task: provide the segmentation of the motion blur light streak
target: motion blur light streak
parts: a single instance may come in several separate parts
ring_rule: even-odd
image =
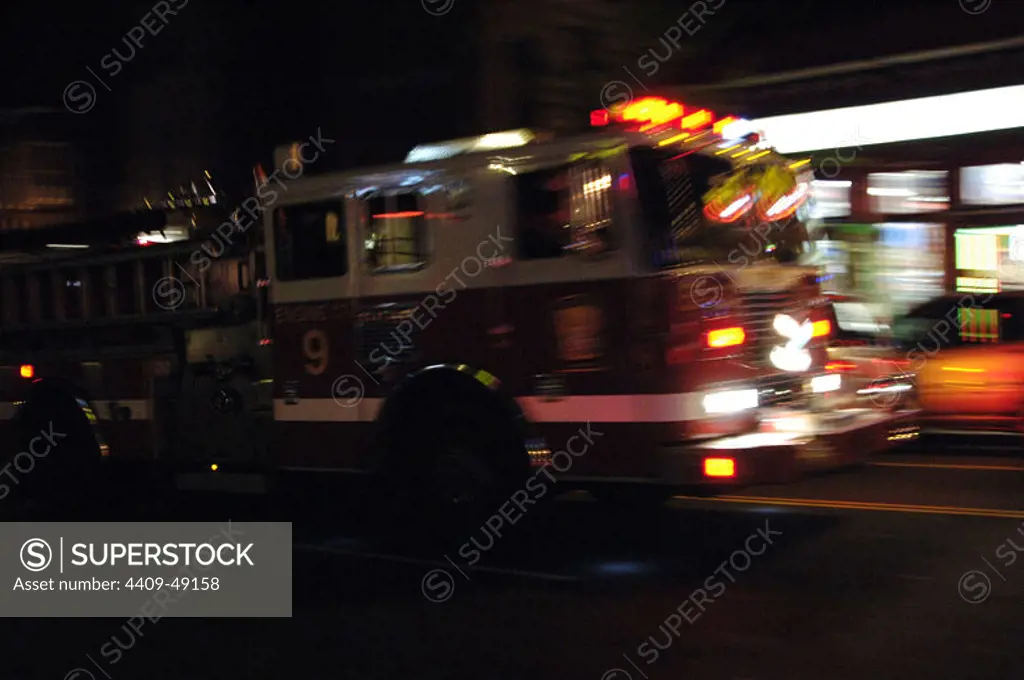
[[[969,92],[771,117],[754,120],[753,127],[763,130],[780,154],[844,147],[849,144],[848,130],[860,129],[864,145],[882,144],[977,133],[1024,127],[1024,109],[1020,104],[1024,99],[1024,85]]]

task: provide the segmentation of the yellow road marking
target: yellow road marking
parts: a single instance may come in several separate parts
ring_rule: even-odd
[[[871,466],[890,467],[923,468],[928,469],[976,470],[985,471],[1007,471],[1024,472],[1024,466],[975,465],[961,464],[917,463],[876,462],[871,462],[867,464]]]
[[[859,510],[963,516],[973,516],[1015,519],[1024,519],[1024,511],[958,507],[954,506],[937,506],[879,503],[854,501],[841,501],[818,499],[783,498],[744,496],[735,496],[701,497],[680,495],[673,498],[692,501],[710,501],[731,503],[836,509]]]

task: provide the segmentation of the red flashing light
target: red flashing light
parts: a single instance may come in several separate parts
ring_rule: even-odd
[[[682,103],[661,97],[641,97],[621,106],[614,107],[610,110],[595,110],[590,113],[591,125],[595,127],[606,126],[614,122],[633,124],[630,129],[647,131],[664,126],[670,125],[684,131],[698,131],[713,125],[714,134],[720,134],[724,127],[741,119],[733,116],[726,117],[716,122],[714,113],[707,109],[699,109],[687,114],[687,108]]]
[[[706,477],[717,478],[732,478],[736,476],[735,463],[735,459],[731,458],[705,458],[703,462],[704,474]]]
[[[254,168],[254,178],[256,182],[257,186],[265,186],[268,182],[268,177],[261,164],[257,164]]]
[[[35,374],[33,365],[20,365],[20,376],[25,379],[32,379]]]
[[[742,195],[731,203],[723,206],[720,202],[713,201],[704,207],[704,214],[710,219],[717,222],[729,224],[736,221],[749,212],[754,206],[753,192],[749,192]]]
[[[672,102],[660,97],[643,97],[627,104],[623,109],[619,117],[623,122],[636,122],[642,125],[641,129],[647,129],[682,118],[684,111],[683,106],[677,102]]]
[[[805,182],[801,182],[789,193],[775,201],[771,206],[766,209],[759,205],[759,211],[760,215],[764,221],[777,221],[785,219],[794,214],[805,201],[809,192],[809,185]]]
[[[710,331],[707,336],[707,347],[716,349],[742,345],[745,341],[745,330],[741,327],[732,327],[728,328]]]
[[[396,219],[417,217],[424,216],[424,211],[407,211],[405,212],[385,213],[373,215],[372,219]]]

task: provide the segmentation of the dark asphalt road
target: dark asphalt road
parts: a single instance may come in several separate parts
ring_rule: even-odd
[[[118,664],[109,664],[97,651],[115,634],[128,641],[120,619],[7,620],[0,638],[5,678],[64,678],[77,667],[89,669],[97,680],[195,678],[515,678],[784,680],[1024,678],[1024,557],[1006,552],[1007,540],[1024,548],[1024,458],[995,453],[986,457],[901,455],[872,466],[714,500],[675,499],[662,513],[612,511],[579,493],[525,516],[470,568],[458,552],[373,536],[357,506],[337,494],[318,507],[264,509],[262,514],[295,521],[294,616],[289,620],[163,620],[146,625]],[[216,521],[246,517],[252,508],[240,500],[218,499],[186,514]]]

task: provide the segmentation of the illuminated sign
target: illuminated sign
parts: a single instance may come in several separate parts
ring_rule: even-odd
[[[1024,127],[1024,109],[1019,105],[1024,99],[1024,84],[999,88],[786,115],[753,120],[753,127],[763,130],[780,154],[829,149],[838,149],[976,133]]]

